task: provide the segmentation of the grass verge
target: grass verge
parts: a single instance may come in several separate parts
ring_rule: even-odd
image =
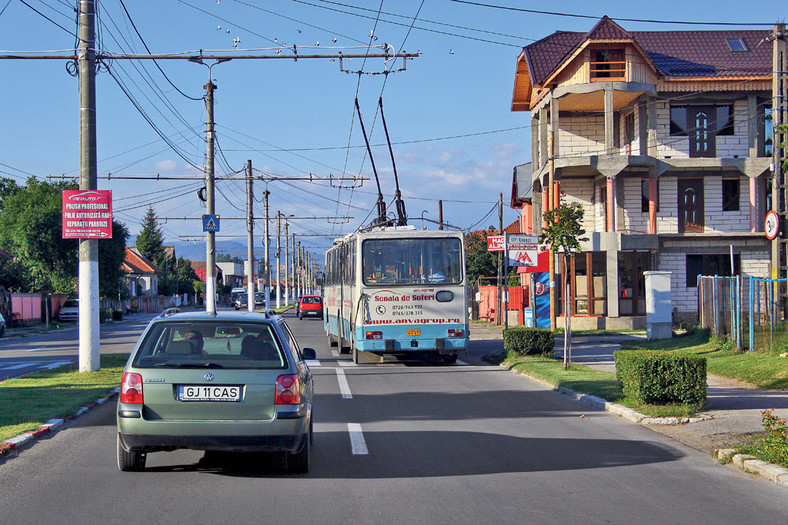
[[[775,390],[788,388],[788,358],[782,357],[775,353],[756,351],[739,351],[728,342],[709,338],[708,334],[701,331],[665,340],[643,341],[629,342],[622,345],[622,349],[633,350],[666,350],[701,355],[707,358],[707,370],[710,374],[746,382],[762,389]]]
[[[0,435],[0,442],[22,433],[34,430],[51,419],[63,418],[74,413],[82,407],[105,396],[120,385],[122,371],[129,354],[101,355],[101,368],[98,372],[78,373],[78,365],[69,365],[8,380],[0,384]]]
[[[579,393],[591,395],[619,404],[629,407],[645,415],[653,417],[692,417],[703,407],[692,405],[671,404],[661,405],[642,404],[626,398],[616,380],[614,373],[597,370],[573,362],[565,371],[562,361],[545,356],[524,356],[513,353],[498,352],[487,357],[488,361],[506,366],[510,369],[542,380],[557,387],[563,387]]]

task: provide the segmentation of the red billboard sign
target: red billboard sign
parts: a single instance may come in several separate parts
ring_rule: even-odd
[[[504,235],[497,235],[493,236],[487,236],[487,247],[488,251],[504,251],[505,239]]]
[[[93,238],[104,239],[112,238],[112,192],[108,190],[63,190],[62,195],[62,238],[87,239]]]

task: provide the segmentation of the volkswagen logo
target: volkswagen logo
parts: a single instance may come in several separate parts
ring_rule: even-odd
[[[207,381],[213,381],[215,377],[213,373],[211,372],[207,372],[206,374],[205,372],[204,379]]]

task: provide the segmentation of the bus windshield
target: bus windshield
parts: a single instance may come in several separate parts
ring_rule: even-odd
[[[462,278],[461,244],[459,238],[399,238],[395,239],[367,239],[363,241],[362,250],[363,279],[364,285],[404,285],[430,283],[461,284]]]

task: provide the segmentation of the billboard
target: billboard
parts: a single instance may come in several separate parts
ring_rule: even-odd
[[[66,239],[107,239],[112,238],[112,190],[63,190],[62,195],[62,237]]]

